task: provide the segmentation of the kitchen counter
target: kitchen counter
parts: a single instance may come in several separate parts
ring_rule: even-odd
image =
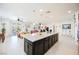
[[[57,34],[52,32],[50,33],[44,32],[42,33],[35,33],[31,34],[21,35],[23,37],[32,42],[34,42],[44,38],[52,35]]]
[[[58,40],[58,33],[49,33],[43,32],[45,33],[39,33],[29,34],[23,35],[24,39],[24,50],[26,54],[31,55],[42,55],[48,51],[48,49],[52,47]],[[40,34],[41,34],[41,35],[40,36]]]

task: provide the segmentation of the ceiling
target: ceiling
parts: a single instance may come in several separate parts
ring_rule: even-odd
[[[71,13],[76,12],[78,12],[79,10],[79,4],[77,3],[0,3],[0,16],[4,16],[9,18],[15,20],[18,18],[22,19],[26,21],[39,22],[49,23],[58,22],[68,21],[72,21],[72,14],[69,14],[68,11],[71,11]],[[48,11],[50,11],[50,13],[45,13]],[[41,9],[41,13],[40,11]]]

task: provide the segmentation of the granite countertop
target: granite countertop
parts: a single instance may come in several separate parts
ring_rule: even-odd
[[[35,33],[31,34],[21,35],[23,37],[28,40],[32,42],[34,42],[46,37],[50,36],[57,33],[50,32],[52,33],[43,32],[43,34],[42,32],[40,36],[40,33]]]

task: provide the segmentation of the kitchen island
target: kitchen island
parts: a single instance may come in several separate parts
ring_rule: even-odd
[[[45,54],[48,50],[50,48],[58,41],[58,33],[49,33],[45,32],[43,33],[39,34],[41,33],[36,33],[25,36],[24,37],[24,50],[26,54],[31,55],[41,55]]]

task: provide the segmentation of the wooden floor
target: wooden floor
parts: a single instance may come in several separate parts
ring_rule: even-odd
[[[79,48],[79,44],[78,46],[79,43],[72,38],[67,36],[60,36],[59,39],[59,41],[46,52],[45,55],[78,55],[79,49],[78,51]],[[0,42],[0,55],[26,55],[24,51],[24,40],[23,39],[19,39],[15,36],[11,36],[13,37],[6,38],[5,42],[3,43]]]

